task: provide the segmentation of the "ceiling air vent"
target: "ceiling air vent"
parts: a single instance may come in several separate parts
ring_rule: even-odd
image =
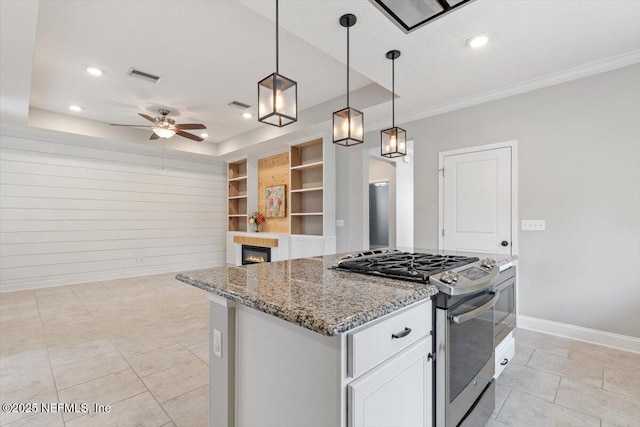
[[[250,108],[250,106],[241,102],[237,101],[233,101],[228,104],[228,105],[235,108],[242,110],[246,110],[246,109]]]
[[[158,76],[139,70],[132,67],[131,69],[130,67],[128,74],[133,77],[139,78],[153,83],[157,83],[160,79],[160,76]]]

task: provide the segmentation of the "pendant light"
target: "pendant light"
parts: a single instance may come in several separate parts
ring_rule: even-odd
[[[364,116],[362,112],[350,107],[349,100],[349,42],[349,28],[356,24],[357,19],[355,15],[351,14],[344,14],[339,21],[341,26],[347,28],[347,107],[339,111],[333,113],[333,143],[345,146],[357,145],[363,143],[364,129]]]
[[[264,123],[279,127],[282,127],[297,121],[297,83],[279,73],[279,15],[278,0],[276,0],[276,72],[266,77],[258,83],[258,121]]]
[[[381,155],[390,158],[398,157],[406,155],[406,131],[403,129],[395,126],[395,60],[400,57],[401,52],[397,50],[392,50],[386,53],[386,57],[392,61],[392,127],[388,129],[381,131]]]

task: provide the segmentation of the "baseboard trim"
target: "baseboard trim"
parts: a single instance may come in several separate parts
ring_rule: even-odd
[[[637,353],[640,353],[640,338],[633,337],[567,324],[527,316],[517,315],[517,324],[519,328],[530,330],[556,336],[620,349]]]
[[[123,269],[98,272],[82,273],[70,275],[58,276],[51,278],[34,281],[27,281],[9,284],[0,284],[0,293],[37,289],[102,281],[130,278],[160,274],[164,274],[185,271],[208,268],[218,267],[224,265],[224,259],[221,257],[217,257],[210,260],[193,262],[189,263],[158,265],[145,267],[140,267],[133,269]]]

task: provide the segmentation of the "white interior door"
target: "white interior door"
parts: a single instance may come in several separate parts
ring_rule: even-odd
[[[512,254],[512,150],[511,146],[477,151],[443,155],[443,213],[442,248],[448,250]]]

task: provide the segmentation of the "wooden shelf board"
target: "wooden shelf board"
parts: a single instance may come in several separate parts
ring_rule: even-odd
[[[309,192],[314,191],[322,191],[323,189],[323,187],[314,187],[310,188],[294,189],[289,190],[293,193]]]
[[[228,197],[230,200],[237,199],[247,198],[247,195],[245,194],[246,195],[230,196]]]
[[[243,244],[256,246],[271,247],[278,247],[278,239],[270,238],[253,237],[243,236],[233,236],[233,242],[239,244]]]
[[[313,212],[309,213],[291,213],[291,216],[321,216],[324,214],[321,212]]]
[[[247,217],[247,214],[231,214],[233,215],[228,215],[228,217]]]
[[[229,177],[228,181],[232,182],[230,181],[235,181],[246,180],[247,178],[246,174],[245,176],[230,178]]]
[[[316,162],[304,164],[293,166],[291,166],[291,170],[301,170],[314,168],[318,168],[323,166],[323,161],[319,161],[317,162]]]

